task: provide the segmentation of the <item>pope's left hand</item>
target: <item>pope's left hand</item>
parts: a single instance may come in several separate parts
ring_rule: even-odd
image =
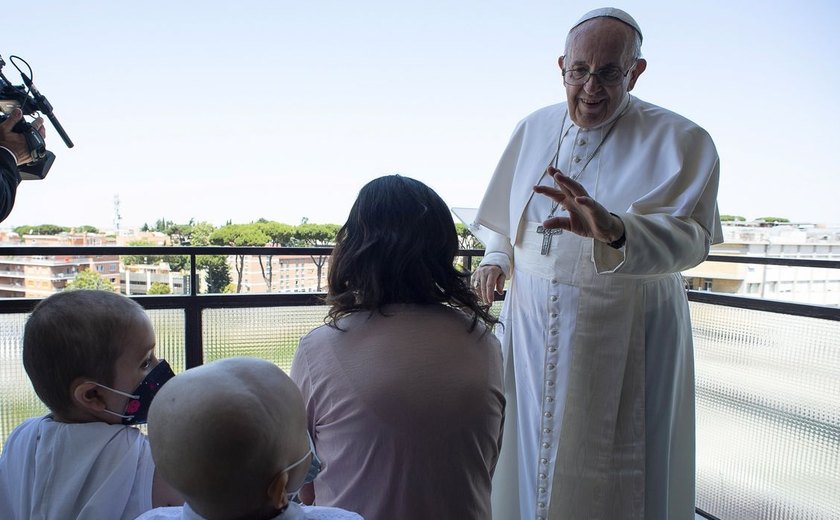
[[[543,226],[548,229],[562,229],[586,237],[590,237],[601,242],[610,243],[619,239],[624,233],[624,225],[620,218],[612,214],[598,202],[591,198],[581,184],[550,165],[547,172],[555,179],[557,187],[539,185],[534,187],[535,192],[550,197],[568,211],[568,216],[555,216],[544,221]]]

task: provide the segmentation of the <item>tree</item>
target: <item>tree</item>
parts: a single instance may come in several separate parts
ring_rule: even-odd
[[[341,226],[334,224],[310,224],[306,218],[303,223],[295,228],[295,241],[303,246],[312,247],[334,245],[336,237]],[[316,255],[309,255],[316,267],[317,281],[317,292],[321,291],[322,270],[327,258],[327,255],[319,254],[316,259]]]
[[[268,246],[277,247],[290,245],[294,241],[295,228],[289,225],[263,219],[259,219],[255,225],[269,238]],[[258,256],[261,272],[268,292],[272,292],[273,280],[273,266],[272,262],[274,255],[265,255],[266,261],[263,263],[263,255]]]
[[[170,269],[174,272],[180,272],[186,269],[190,258],[186,255],[123,255],[122,260],[125,265],[156,265],[162,262],[168,264]],[[129,241],[130,246],[154,246],[156,245],[146,240]]]
[[[123,255],[121,259],[124,265],[146,265],[159,262],[161,257],[154,255]],[[140,247],[145,246],[153,246],[156,245],[147,240],[139,240],[135,241],[131,241],[127,244],[130,246],[136,246]]]
[[[485,247],[470,230],[467,226],[462,223],[456,223],[455,226],[460,249],[482,249]],[[480,262],[480,258],[472,257],[472,265],[467,266],[467,257],[462,257],[461,264],[465,269],[474,270]]]
[[[721,215],[719,219],[723,222],[728,222],[737,221],[741,222],[746,221],[745,217],[741,216],[733,215]]]
[[[65,286],[65,290],[71,290],[90,289],[115,291],[114,287],[109,280],[105,279],[98,272],[86,269],[77,273],[74,279]]]
[[[780,217],[762,217],[755,220],[768,223],[790,223],[789,219]]]
[[[155,224],[154,231],[163,232],[165,233],[167,228],[175,224],[171,221],[167,221],[164,217],[163,219],[158,219]]]
[[[98,234],[99,232],[98,228],[95,227],[90,225],[81,225],[83,226],[78,226],[76,229],[77,232],[86,233],[91,233]]]
[[[213,232],[210,237],[210,244],[226,246],[265,246],[271,239],[255,224],[230,224],[222,227]],[[245,255],[236,255],[234,266],[237,272],[236,291],[237,293],[241,292],[242,275],[244,268],[244,261]]]
[[[227,262],[227,257],[223,255],[209,255],[196,257],[197,268],[204,271],[207,284],[207,293],[220,293],[227,292],[228,286],[231,286],[230,268]]]
[[[26,225],[15,227],[14,230],[17,234],[21,236],[29,234],[30,235],[56,235],[64,232],[68,232],[70,228],[49,224],[41,224],[43,225],[32,226]]]
[[[171,294],[171,289],[169,285],[162,282],[157,281],[152,283],[147,293],[149,295],[158,295]]]
[[[170,222],[163,233],[167,234],[169,236],[171,245],[181,245],[186,239],[189,234],[189,228],[192,226],[180,224],[175,224]]]
[[[210,237],[216,229],[216,227],[210,223],[205,221],[195,223],[191,223],[191,224],[186,237],[189,245],[196,246],[205,246],[210,245]]]

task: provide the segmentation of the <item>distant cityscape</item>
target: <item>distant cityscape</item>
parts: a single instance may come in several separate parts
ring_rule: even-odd
[[[189,294],[189,270],[184,257],[174,252],[170,255],[149,256],[131,255],[64,255],[0,256],[0,298],[43,298],[78,282],[80,273],[90,276],[94,273],[111,288],[127,295],[166,294]],[[86,226],[83,230],[53,226],[33,226],[27,229],[0,230],[0,246],[115,246],[232,245],[313,247],[331,245],[339,226],[302,223],[295,226],[263,221],[254,224],[228,225],[217,229],[206,223],[178,225],[161,220],[154,226],[114,231],[101,231]],[[779,266],[708,261],[683,273],[688,289],[821,305],[840,306],[840,269]],[[327,255],[263,255],[216,255],[216,263],[199,263],[199,292],[262,293],[309,293],[325,291],[329,260]],[[840,226],[774,221],[732,220],[723,221],[724,243],[713,246],[711,254],[737,256],[840,260]],[[459,226],[462,248],[483,248]]]

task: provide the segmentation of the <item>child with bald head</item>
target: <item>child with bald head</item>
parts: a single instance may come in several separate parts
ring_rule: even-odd
[[[178,518],[216,520],[303,520],[360,520],[361,516],[341,509],[300,505],[290,500],[304,483],[313,479],[320,467],[308,433],[303,399],[297,387],[283,371],[272,363],[254,358],[239,357],[220,360],[188,370],[170,380],[157,396],[149,412],[149,436],[153,458],[163,478],[184,495],[187,503],[182,507],[157,508],[142,515],[137,520]]]

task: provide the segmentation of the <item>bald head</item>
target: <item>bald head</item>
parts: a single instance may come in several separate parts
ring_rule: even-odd
[[[262,507],[270,507],[269,488],[277,475],[307,452],[306,419],[302,397],[294,382],[278,367],[269,362],[253,358],[231,358],[217,361],[186,371],[170,380],[158,393],[149,411],[149,437],[156,466],[166,480],[185,496],[190,506],[207,519],[230,518],[249,514]]]

